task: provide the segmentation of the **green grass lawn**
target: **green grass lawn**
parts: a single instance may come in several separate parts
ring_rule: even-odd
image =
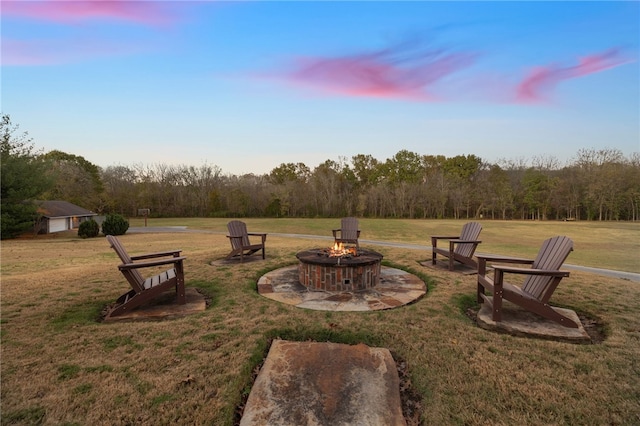
[[[574,249],[566,263],[585,266],[640,273],[640,223],[622,222],[593,222],[579,221],[573,222],[551,221],[540,222],[534,221],[500,221],[487,220],[480,221],[483,227],[480,238],[483,242],[478,248],[478,252],[530,257],[535,256],[543,240],[558,235],[566,235],[574,240]],[[456,235],[467,220],[360,219],[361,238],[367,240],[384,241],[431,246],[430,236],[446,234]],[[250,231],[331,236],[331,230],[340,226],[340,219],[282,219],[249,218],[244,219]],[[170,219],[148,219],[148,226],[187,226],[193,229],[202,229],[226,233],[226,223],[230,219],[172,218]],[[144,220],[135,218],[130,221],[131,226],[144,226]]]
[[[130,288],[116,267],[120,263],[104,237],[84,240],[68,234],[3,241],[1,248],[2,284],[0,288],[1,425],[165,425],[173,424],[234,425],[238,408],[251,388],[253,377],[273,338],[359,343],[388,348],[404,366],[405,380],[418,400],[409,424],[466,425],[562,424],[571,425],[633,425],[640,421],[640,314],[640,283],[577,271],[561,282],[551,301],[554,306],[568,307],[601,325],[606,337],[601,343],[582,345],[512,336],[480,329],[465,311],[475,305],[476,277],[422,267],[418,262],[429,257],[426,251],[373,245],[392,265],[420,275],[430,287],[427,295],[411,305],[381,312],[334,312],[305,310],[264,298],[256,292],[256,280],[266,272],[295,262],[295,253],[322,241],[268,236],[267,260],[232,266],[211,266],[212,261],[224,257],[230,250],[223,219],[151,219],[149,226],[184,225],[217,233],[190,233],[126,234],[120,239],[131,255],[177,248],[184,250],[187,287],[199,288],[211,301],[205,312],[171,320],[115,323],[98,322],[101,310]],[[526,256],[536,252],[543,238],[566,233],[577,243],[568,263],[637,271],[638,225],[625,223],[483,222],[482,251]],[[463,221],[362,220],[362,239],[429,245],[429,235],[459,231]],[[249,230],[331,236],[331,229],[339,226],[339,219],[248,219]]]

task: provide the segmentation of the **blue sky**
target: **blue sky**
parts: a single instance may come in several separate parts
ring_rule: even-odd
[[[474,154],[490,162],[549,156],[568,162],[582,149],[616,148],[626,155],[640,151],[640,71],[639,67],[640,3],[635,1],[611,2],[506,2],[381,2],[159,1],[2,1],[2,111],[31,136],[36,147],[79,155],[99,166],[145,164],[218,165],[225,174],[266,173],[284,162],[303,162],[312,169],[322,162],[368,153],[382,162],[404,148],[419,154],[451,156]]]

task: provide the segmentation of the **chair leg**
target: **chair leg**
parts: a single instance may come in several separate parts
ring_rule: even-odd
[[[182,305],[186,303],[185,286],[184,273],[182,261],[176,265],[176,298],[178,304]]]
[[[493,306],[492,317],[493,321],[498,322],[502,320],[501,316],[502,312],[502,292],[500,291],[499,293],[496,291],[493,296]]]
[[[431,237],[432,253],[432,265],[436,265],[436,257],[437,239],[433,237]]]
[[[485,279],[486,269],[486,259],[480,258],[478,262],[477,271],[477,303],[483,303],[485,299],[481,296],[485,294],[485,286],[481,283],[481,279]]]
[[[496,322],[500,322],[502,319],[501,315],[502,313],[503,291],[503,272],[499,270],[495,269],[494,272],[493,304],[492,319]]]
[[[186,303],[185,291],[184,287],[184,283],[177,282],[175,287],[176,297],[176,303],[182,305]]]
[[[449,261],[449,270],[452,271],[454,270],[454,251],[455,247],[453,242],[451,241],[449,241],[449,255],[448,253]]]
[[[484,295],[485,294],[485,290],[484,286],[479,282],[481,281],[477,281],[477,303],[483,303],[484,301],[483,297],[480,295]]]

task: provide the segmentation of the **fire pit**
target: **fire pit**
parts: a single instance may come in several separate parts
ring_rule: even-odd
[[[367,290],[376,286],[380,282],[381,261],[383,256],[375,251],[360,249],[354,247],[348,248],[337,245],[329,249],[315,249],[299,252],[296,256],[299,261],[298,271],[300,283],[310,290],[335,292]]]

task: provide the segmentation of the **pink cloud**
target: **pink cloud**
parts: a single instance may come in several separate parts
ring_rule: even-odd
[[[479,55],[475,53],[436,49],[427,49],[420,43],[411,41],[376,51],[351,55],[318,57],[299,57],[293,60],[288,69],[279,73],[278,77],[291,84],[314,88],[321,93],[357,97],[371,97],[431,101],[443,100],[456,101],[487,101],[501,103],[538,103],[548,98],[557,85],[564,81],[604,71],[631,62],[628,58],[623,58],[617,48],[579,58],[576,64],[571,66],[550,65],[531,69],[520,82],[510,84],[509,76],[486,72],[482,75],[458,74],[473,65]]]
[[[51,50],[43,46],[39,47],[30,42],[3,38],[2,41],[2,58],[3,66],[40,65],[51,64],[53,61],[53,55],[50,54]]]
[[[112,43],[104,41],[84,39],[58,39],[18,40],[3,38],[1,42],[3,66],[37,66],[56,65],[77,62],[106,55],[118,55],[134,53],[141,48],[130,44],[125,46],[120,43]]]
[[[611,49],[602,53],[588,56],[580,58],[577,65],[566,67],[562,67],[555,65],[534,68],[529,73],[517,86],[516,91],[516,101],[522,103],[531,103],[540,102],[547,98],[547,93],[554,89],[556,85],[565,80],[571,79],[599,72],[619,66],[629,62],[621,57],[617,49]]]
[[[397,46],[370,53],[338,57],[312,57],[298,58],[289,72],[284,73],[284,78],[291,83],[313,86],[317,90],[349,96],[366,97],[399,98],[428,101],[437,99],[432,90],[439,81],[472,64],[475,55],[463,53],[451,53],[441,50],[425,50],[412,43],[403,43]]]
[[[44,1],[2,1],[2,15],[19,17],[44,21],[62,23],[75,23],[90,20],[98,20],[102,19],[126,21],[153,26],[170,24],[175,21],[175,13],[168,7],[166,2],[158,1],[139,1],[103,0],[81,1],[48,0]]]

